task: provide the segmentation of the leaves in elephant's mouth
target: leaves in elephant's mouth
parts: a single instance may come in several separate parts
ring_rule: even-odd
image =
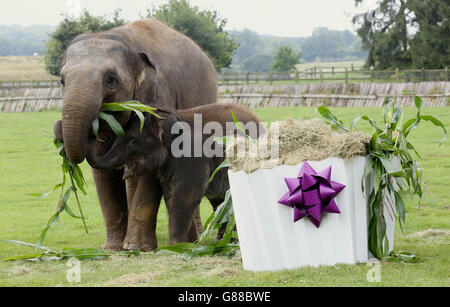
[[[143,128],[145,119],[143,113],[144,112],[149,113],[158,118],[162,118],[155,112],[156,108],[145,105],[137,101],[131,101],[125,102],[104,103],[101,108],[98,116],[92,124],[93,131],[97,138],[99,138],[98,134],[99,130],[99,119],[106,121],[116,135],[121,136],[125,135],[123,128],[113,115],[104,112],[113,112],[130,111],[135,113],[139,117],[140,121],[140,126],[141,132]]]
[[[86,182],[80,166],[71,162],[66,156],[64,144],[54,139],[54,143],[57,149],[57,155],[62,159],[58,159],[62,172],[62,180],[57,184],[49,192],[42,194],[37,193],[29,194],[33,196],[45,197],[59,189],[60,189],[60,195],[55,212],[51,217],[42,231],[38,239],[37,246],[42,246],[48,231],[59,219],[59,215],[64,211],[70,216],[77,219],[81,219],[86,233],[89,233],[78,194],[79,191],[86,195]],[[147,112],[158,118],[162,118],[154,111],[158,109],[143,104],[137,101],[104,103],[101,108],[98,116],[94,121],[92,125],[94,133],[98,139],[99,125],[99,119],[105,120],[117,136],[123,136],[125,133],[122,127],[113,115],[104,112],[115,112],[130,111],[136,113],[140,120],[140,128],[143,129],[145,117],[142,112]],[[72,192],[75,196],[79,213],[77,216],[69,206],[68,201]],[[70,184],[67,189],[66,184]]]

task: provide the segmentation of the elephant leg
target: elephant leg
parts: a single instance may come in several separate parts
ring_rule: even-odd
[[[95,183],[100,204],[106,228],[106,241],[103,247],[104,249],[117,250],[122,249],[123,241],[125,237],[127,226],[127,204],[125,184],[122,178],[123,172],[119,170],[109,170],[107,171],[92,169]]]
[[[128,211],[128,224],[127,233],[122,247],[127,250],[134,250],[138,249],[144,251],[149,251],[157,248],[156,226],[157,220],[157,216],[162,194],[159,184],[150,173],[137,177],[132,177],[127,180],[127,192],[129,196]]]
[[[214,212],[216,211],[218,206],[222,204],[224,200],[224,198],[211,198],[209,200],[213,208]],[[217,242],[218,241],[222,239],[226,230],[227,224],[228,223],[223,223],[225,224],[222,224],[218,231],[218,233],[216,237]]]
[[[198,235],[195,221],[194,216],[196,210],[200,202],[201,201],[191,201],[181,196],[174,196],[166,199],[166,203],[168,211],[169,217],[169,244],[174,244],[184,242],[194,242],[198,239]]]
[[[203,224],[201,219],[200,210],[200,206],[197,206],[197,207],[194,214],[194,223],[196,230],[197,233],[199,234],[203,233],[204,229]]]

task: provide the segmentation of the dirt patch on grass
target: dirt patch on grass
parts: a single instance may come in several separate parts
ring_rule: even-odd
[[[235,269],[220,265],[204,273],[205,276],[212,276],[229,277],[233,276],[236,274],[236,270],[233,270]]]
[[[428,230],[417,232],[412,235],[413,237],[422,238],[427,238],[446,237],[450,237],[450,230],[432,229],[428,229]]]
[[[161,276],[162,274],[158,272],[145,272],[147,273],[137,274],[130,274],[124,275],[118,278],[111,280],[106,283],[105,282],[105,286],[117,286],[115,287],[124,286],[131,286],[141,284],[147,284],[151,282],[153,280]]]
[[[10,274],[14,276],[19,276],[24,275],[30,272],[30,269],[28,267],[24,266],[15,266],[10,270]]]

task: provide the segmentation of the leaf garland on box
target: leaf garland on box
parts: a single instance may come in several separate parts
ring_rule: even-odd
[[[402,231],[406,216],[405,206],[402,193],[409,192],[422,198],[422,170],[413,156],[414,154],[420,158],[419,154],[411,143],[407,139],[412,130],[418,127],[422,121],[428,121],[443,130],[444,136],[439,145],[446,141],[447,132],[442,122],[432,116],[421,114],[422,100],[419,96],[414,95],[414,102],[417,109],[416,116],[405,121],[402,108],[397,106],[395,98],[391,101],[387,98],[384,103],[384,126],[378,126],[376,121],[365,115],[355,118],[351,125],[351,130],[357,129],[356,125],[360,119],[367,121],[376,130],[372,135],[369,146],[369,160],[364,170],[361,188],[368,194],[368,240],[369,250],[377,259],[391,259],[395,258],[405,261],[418,258],[398,252],[393,252],[389,255],[389,244],[386,232],[386,225],[383,214],[385,210],[395,218],[397,214]],[[324,106],[316,108],[322,117],[336,129],[347,132],[351,131]]]

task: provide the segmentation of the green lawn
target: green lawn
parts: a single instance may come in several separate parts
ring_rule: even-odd
[[[7,262],[0,260],[0,286],[69,286],[73,285],[92,286],[110,285],[115,286],[137,285],[158,286],[450,286],[450,196],[448,192],[450,179],[450,141],[438,148],[438,143],[442,136],[441,131],[424,122],[422,131],[418,130],[411,135],[412,141],[424,158],[419,160],[424,169],[425,196],[421,203],[415,198],[407,197],[407,225],[403,234],[399,229],[396,233],[396,250],[403,250],[415,253],[422,258],[422,262],[414,264],[383,263],[381,269],[381,283],[369,283],[365,275],[372,268],[364,264],[352,266],[344,265],[315,268],[306,268],[290,271],[259,273],[245,272],[239,258],[205,257],[186,262],[179,257],[150,253],[128,258],[115,256],[107,260],[88,260],[81,263],[82,284],[71,284],[66,281],[67,266],[65,262],[30,263],[26,262]],[[0,114],[0,238],[18,240],[35,243],[41,230],[54,211],[58,192],[43,200],[26,194],[47,191],[61,179],[51,135],[53,122],[61,117],[60,112],[40,113]],[[90,234],[84,233],[81,221],[63,215],[62,220],[49,231],[45,245],[57,249],[68,247],[100,247],[105,239],[104,227],[89,167],[84,163],[83,168],[89,187],[88,196],[81,199]],[[272,108],[254,110],[263,121],[272,121],[288,117],[301,118],[318,116],[312,108]],[[381,120],[382,109],[333,108],[333,112],[348,124],[358,115],[367,114]],[[158,237],[160,246],[168,242],[167,213],[162,205],[158,223]],[[15,255],[34,252],[29,248],[0,243],[0,259]],[[425,108],[422,113],[438,116],[450,131],[450,108]],[[202,206],[202,215],[205,219],[211,211],[208,201],[203,201]],[[409,108],[405,111],[409,115],[414,114],[414,109]],[[369,128],[361,123],[363,129]]]

